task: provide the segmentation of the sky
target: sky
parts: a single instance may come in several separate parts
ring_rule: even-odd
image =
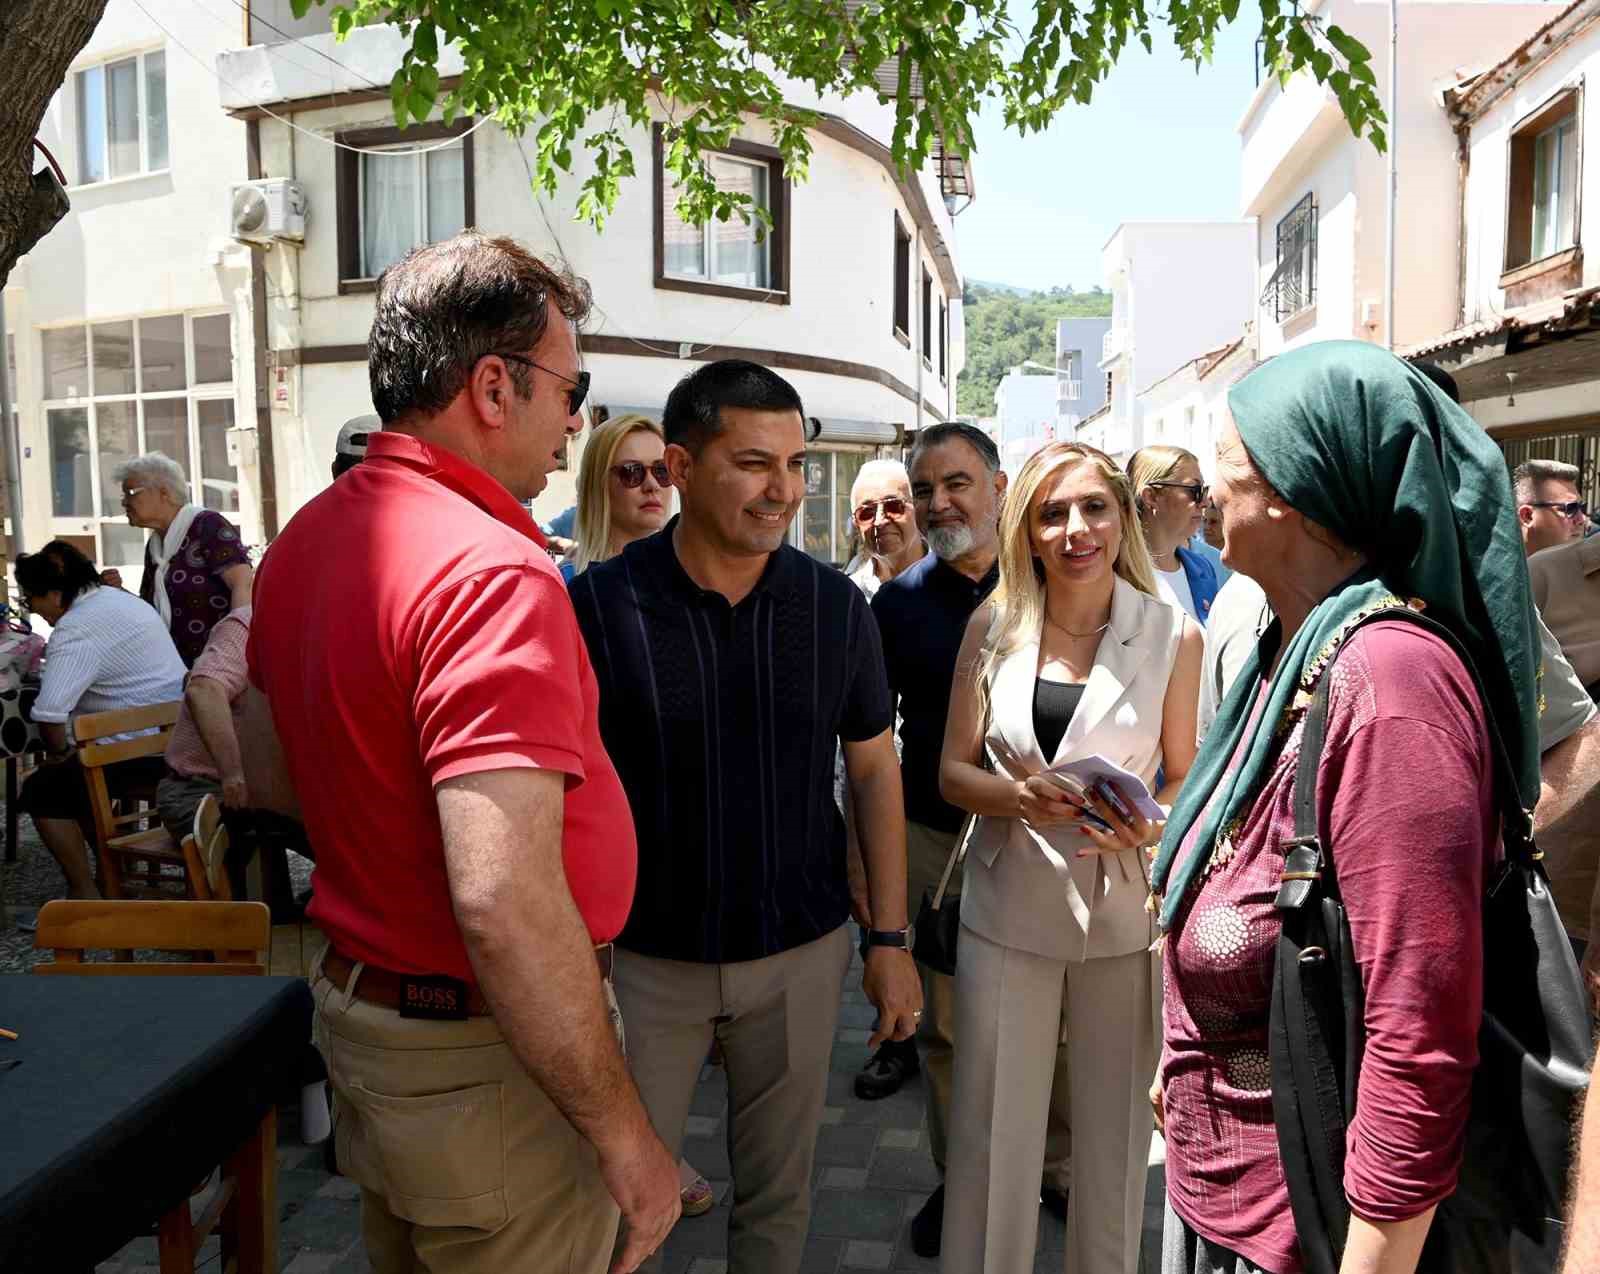
[[[956,221],[959,263],[965,277],[1041,289],[1070,284],[1081,291],[1102,282],[1100,263],[1103,245],[1122,221],[1235,218],[1239,205],[1239,139],[1235,129],[1254,92],[1254,9],[1245,5],[1237,22],[1219,34],[1213,61],[1198,72],[1184,62],[1155,19],[1153,54],[1132,42],[1088,105],[1066,107],[1046,132],[1022,138],[1006,128],[998,108],[985,109],[975,126],[975,201]]]

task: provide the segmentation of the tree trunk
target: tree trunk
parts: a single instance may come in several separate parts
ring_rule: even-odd
[[[0,97],[0,287],[4,286],[26,240],[29,225],[31,174],[38,163],[31,144],[53,95],[63,85],[70,64],[87,43],[105,8],[108,0],[3,0],[0,4],[0,81],[7,89]]]

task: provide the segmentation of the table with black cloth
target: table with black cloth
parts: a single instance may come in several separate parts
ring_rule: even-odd
[[[21,1065],[0,1069],[0,1271],[86,1271],[150,1228],[221,1163],[236,1155],[240,1179],[240,1270],[276,1270],[275,1104],[296,1086],[311,1030],[312,999],[305,981],[296,978],[172,976],[9,976],[0,977],[0,1025],[18,1033],[17,1041],[0,1040],[0,1063],[19,1058]]]

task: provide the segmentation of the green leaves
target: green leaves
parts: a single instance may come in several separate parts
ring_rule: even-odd
[[[652,124],[665,125],[664,169],[678,196],[679,214],[693,221],[766,220],[748,196],[718,189],[701,158],[739,136],[775,146],[793,180],[804,179],[817,117],[792,102],[807,93],[831,102],[857,93],[874,97],[894,112],[889,149],[904,174],[923,169],[935,153],[970,155],[973,119],[985,104],[997,105],[1009,126],[1024,134],[1041,130],[1070,102],[1086,103],[1132,40],[1152,50],[1154,22],[1165,23],[1183,56],[1200,69],[1209,61],[1218,30],[1239,18],[1241,0],[1172,0],[1147,9],[1148,0],[1035,0],[1031,11],[1003,0],[878,0],[858,6],[842,0],[345,0],[330,12],[333,32],[342,40],[359,26],[386,22],[400,28],[410,43],[389,87],[396,124],[492,114],[513,135],[533,134],[527,156],[533,189],[552,195],[577,179],[577,216],[600,226],[616,204]],[[1277,0],[1256,0],[1264,64],[1282,81],[1302,71],[1329,86],[1355,133],[1382,149],[1386,122],[1368,52],[1357,39]],[[454,82],[441,79],[440,54],[449,45],[460,55],[464,70]],[[304,16],[315,0],[290,0],[296,16]]]

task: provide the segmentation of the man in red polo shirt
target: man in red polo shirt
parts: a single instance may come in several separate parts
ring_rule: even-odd
[[[677,1167],[652,1129],[620,1050],[608,946],[629,914],[637,847],[627,801],[597,731],[597,685],[562,581],[521,503],[539,493],[577,428],[588,374],[580,372],[574,326],[588,310],[587,285],[536,260],[512,241],[470,232],[414,251],[380,278],[368,348],[372,397],[385,429],[372,433],[365,461],[302,509],[272,545],[257,576],[249,662],[257,727],[249,754],[253,794],[291,786],[318,857],[311,915],[330,940],[314,979],[320,1044],[336,1094],[339,1165],[361,1188],[367,1254],[377,1272],[606,1271],[621,1214],[626,1227],[615,1268],[631,1270],[661,1243],[678,1213]]]

